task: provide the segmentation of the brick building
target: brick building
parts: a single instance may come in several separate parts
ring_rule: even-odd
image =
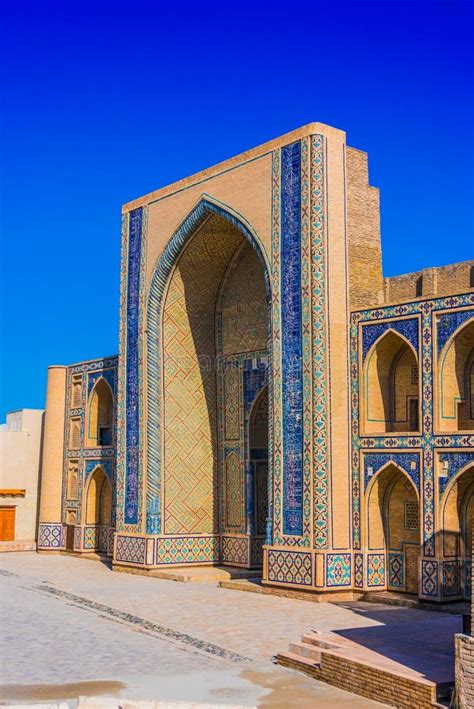
[[[474,314],[473,261],[391,278],[383,278],[379,221],[379,191],[369,184],[367,154],[347,145],[345,132],[315,122],[123,206],[119,356],[49,369],[38,548],[42,550],[100,551],[112,555],[114,566],[145,571],[168,565],[221,564],[261,569],[264,583],[316,593],[354,594],[373,589],[407,592],[435,602],[471,597],[471,540],[474,515]]]

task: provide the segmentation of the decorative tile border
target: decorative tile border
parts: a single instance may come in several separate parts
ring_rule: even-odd
[[[281,319],[282,345],[282,406],[283,428],[283,535],[303,536],[302,510],[303,478],[303,379],[301,265],[301,143],[297,142],[282,148],[281,153]]]
[[[142,227],[142,207],[129,213],[128,268],[127,311],[126,320],[127,324],[126,375],[126,411],[125,418],[126,428],[125,432],[126,450],[125,497],[124,520],[125,524],[138,524],[139,474],[140,453],[139,446],[139,314],[140,270]]]
[[[354,553],[354,585],[356,589],[363,589],[364,585],[364,555],[361,553]]]

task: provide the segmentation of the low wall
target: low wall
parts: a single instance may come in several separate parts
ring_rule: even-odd
[[[457,709],[468,709],[474,707],[474,637],[461,634],[455,635],[455,656],[456,660],[455,664],[456,672],[456,705]]]

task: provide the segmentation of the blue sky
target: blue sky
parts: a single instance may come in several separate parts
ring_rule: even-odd
[[[119,269],[120,206],[127,201],[311,121],[321,121],[346,130],[349,144],[369,152],[371,184],[381,188],[384,274],[391,275],[472,258],[473,148],[473,3],[450,1],[304,2],[172,3],[72,0],[27,2],[8,0],[2,3],[4,19],[1,41],[3,77],[1,257],[2,261],[2,304],[0,421],[9,409],[43,406],[47,364],[71,362],[117,353]]]

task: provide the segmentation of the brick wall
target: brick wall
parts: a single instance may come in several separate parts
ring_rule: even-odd
[[[333,651],[322,651],[320,664],[302,666],[297,662],[283,656],[279,656],[279,663],[299,670],[329,684],[401,709],[431,709],[436,699],[436,687],[434,683],[420,677],[416,679],[401,673],[390,672],[378,666],[372,666],[351,660],[346,656]]]
[[[474,614],[474,593],[471,603],[471,635],[456,634],[455,639],[455,663],[456,701],[455,706],[459,709],[469,709],[474,707],[474,638],[472,635],[473,626],[472,621]],[[474,566],[473,564],[472,574],[474,579]],[[474,546],[474,537],[473,539],[473,548]]]
[[[399,301],[412,300],[421,297],[441,296],[470,291],[473,287],[474,269],[474,262],[472,260],[435,268],[426,268],[421,271],[390,277],[384,278],[384,297],[385,303],[395,303]]]
[[[456,707],[459,709],[466,709],[474,707],[474,637],[460,634],[455,636],[455,656],[456,678]]]
[[[368,184],[368,156],[364,152],[348,147],[346,152],[347,164],[347,225],[348,243],[350,307],[354,309],[362,307],[373,306],[382,301],[383,295],[382,262],[380,234],[379,190]]]

